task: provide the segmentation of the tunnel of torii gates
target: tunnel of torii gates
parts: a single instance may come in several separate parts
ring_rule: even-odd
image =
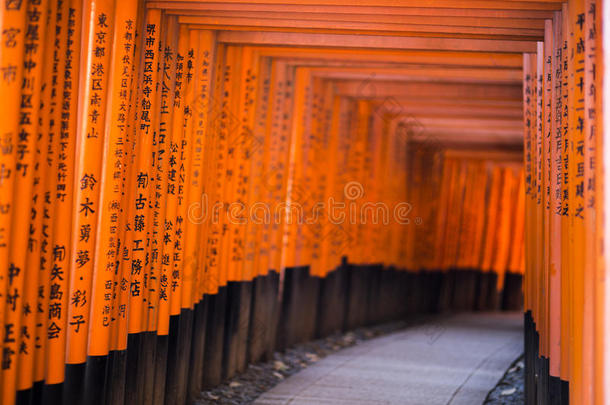
[[[610,151],[603,141],[604,88],[603,16],[610,16],[602,0],[370,0],[200,0],[196,1],[88,0],[1,0],[0,95],[0,390],[0,404],[186,404],[202,391],[294,344],[363,325],[440,311],[524,309],[527,404],[610,404],[610,293],[606,284],[604,194],[605,162]]]

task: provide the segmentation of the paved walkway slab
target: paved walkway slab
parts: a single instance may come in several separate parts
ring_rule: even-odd
[[[368,341],[328,356],[312,366],[290,377],[257,399],[254,405],[323,405],[327,404],[340,405],[378,404],[425,405],[441,404],[462,405],[477,405],[483,402],[489,390],[493,388],[513,361],[523,352],[523,320],[521,313],[469,313],[440,318],[431,322]]]

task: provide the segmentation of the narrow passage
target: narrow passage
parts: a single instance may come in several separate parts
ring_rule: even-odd
[[[287,379],[260,397],[254,405],[306,405],[321,404],[346,405],[369,404],[434,405],[438,404],[471,405],[482,404],[487,394],[496,384],[510,365],[523,351],[523,319],[520,313],[470,313],[451,316],[375,339],[330,355],[314,365]]]

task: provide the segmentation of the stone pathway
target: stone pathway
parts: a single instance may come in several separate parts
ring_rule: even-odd
[[[447,317],[385,336],[373,339],[330,355],[313,365],[290,377],[262,395],[255,401],[255,405],[321,405],[396,404],[431,405],[435,404],[470,405],[482,404],[489,391],[497,384],[513,361],[523,352],[523,322],[521,313],[469,313]]]

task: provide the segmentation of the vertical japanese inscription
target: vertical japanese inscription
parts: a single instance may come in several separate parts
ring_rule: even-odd
[[[103,296],[104,328],[109,327],[111,307],[112,283],[102,286],[92,283],[99,271],[109,271],[105,267],[101,269],[95,265],[97,259],[95,255],[98,243],[98,219],[102,208],[100,204],[100,195],[102,171],[102,160],[99,156],[99,151],[104,149],[108,88],[108,82],[114,30],[114,0],[101,0],[89,4],[85,28],[85,39],[88,45],[83,56],[84,77],[81,95],[84,101],[77,132],[77,159],[75,163],[75,173],[77,177],[75,198],[72,250],[70,270],[69,307],[62,309],[68,313],[68,352],[66,358],[67,364],[82,363],[86,362],[91,314],[90,308],[96,294],[94,308],[99,306],[99,295]]]
[[[2,357],[1,362],[2,374],[9,387],[3,390],[3,400],[10,404],[14,398],[14,389],[17,366],[16,360],[19,331],[15,324],[21,312],[21,303],[19,299],[22,293],[18,287],[15,278],[21,270],[12,261],[9,250],[9,241],[11,237],[11,224],[13,213],[13,188],[15,182],[20,109],[20,94],[23,75],[25,16],[27,3],[22,1],[6,1],[2,3],[4,16],[1,35],[0,52],[2,59],[0,63],[0,107],[7,118],[0,123],[0,288],[0,315],[4,320],[0,332],[2,343]]]
[[[174,17],[169,17],[166,24],[166,29],[164,33],[160,85],[160,116],[157,145],[155,197],[155,202],[160,205],[157,210],[158,214],[158,233],[153,240],[153,248],[157,250],[157,260],[159,271],[158,319],[157,334],[166,336],[169,331],[169,322],[170,302],[176,289],[171,286],[173,259],[174,219],[168,216],[168,187],[172,161],[171,160],[172,149],[173,125],[175,89],[176,54],[178,36],[177,21]]]
[[[585,13],[577,13],[574,27],[574,47],[570,56],[570,62],[574,64],[574,121],[574,163],[575,167],[574,202],[574,218],[578,221],[584,220],[585,198],[584,194],[585,186],[585,92],[585,26]]]
[[[172,137],[169,157],[167,178],[168,210],[167,217],[173,224],[173,239],[170,243],[171,247],[171,289],[176,298],[171,301],[170,315],[179,315],[184,300],[182,296],[185,292],[183,287],[188,265],[183,263],[184,250],[183,246],[184,240],[184,209],[186,205],[184,199],[184,186],[186,178],[186,167],[185,169],[187,140],[184,118],[184,102],[185,77],[189,40],[189,32],[185,26],[179,26],[176,53],[175,79],[173,101],[174,116],[172,122]],[[188,276],[192,277],[193,272]]]
[[[80,61],[80,44],[82,20],[82,2],[71,0],[67,4],[67,9],[63,16],[67,22],[63,60],[63,65],[60,66],[60,85],[63,81],[58,97],[61,101],[58,144],[57,149],[55,190],[52,196],[55,201],[54,222],[60,225],[53,227],[53,239],[51,251],[52,261],[49,278],[49,290],[47,326],[47,364],[48,369],[46,381],[49,385],[63,382],[64,375],[66,346],[67,310],[69,294],[68,290],[70,273],[71,256],[74,191],[74,173],[76,138]]]
[[[134,79],[139,48],[136,44],[136,38],[139,38],[139,21],[137,20],[139,3],[137,0],[130,0],[128,3],[116,3],[116,22],[117,32],[115,41],[119,43],[120,51],[116,51],[115,60],[120,60],[120,64],[114,63],[115,73],[113,80],[113,88],[114,96],[112,108],[111,121],[112,128],[121,134],[115,142],[115,164],[122,160],[122,165],[113,167],[112,177],[120,176],[119,188],[120,214],[118,224],[109,225],[119,229],[116,233],[116,262],[113,302],[113,319],[115,323],[113,327],[113,350],[125,350],[127,346],[127,326],[130,278],[128,255],[130,243],[127,238],[126,228],[129,222],[129,198],[132,193],[132,179],[135,141],[134,133],[135,110],[134,102],[137,85]],[[119,101],[115,100],[117,92]]]
[[[180,174],[177,192],[178,205],[177,210],[177,217],[182,219],[177,228],[177,242],[180,242],[181,255],[180,264],[183,270],[183,289],[181,301],[181,307],[190,307],[194,288],[193,284],[197,270],[203,272],[204,266],[199,267],[199,262],[188,254],[188,244],[193,242],[187,237],[187,231],[192,221],[190,209],[192,203],[188,198],[188,183],[186,175],[191,176],[190,165],[191,159],[193,122],[195,95],[194,65],[195,61],[195,47],[199,42],[199,35],[197,31],[181,28],[181,38],[179,47],[184,53],[184,64],[182,68],[182,77],[176,82],[181,82],[182,89],[180,95],[174,101],[180,103],[182,122],[175,121],[175,127],[181,124],[180,161],[181,168],[180,172],[184,171],[184,177]],[[203,273],[198,275],[203,280]]]
[[[128,281],[119,270],[119,255],[120,241],[119,237],[120,219],[122,214],[121,199],[123,191],[123,175],[127,161],[125,144],[127,136],[127,125],[129,117],[129,99],[134,47],[135,22],[132,18],[136,10],[136,2],[131,1],[116,6],[116,18],[109,34],[117,37],[111,43],[112,60],[108,67],[109,78],[107,83],[106,98],[108,108],[104,130],[105,135],[103,140],[104,160],[100,175],[101,181],[100,185],[98,231],[99,238],[95,247],[95,266],[93,272],[92,292],[91,329],[96,332],[89,335],[87,355],[106,355],[110,345],[111,328],[117,328],[117,318],[125,319],[126,315],[125,303],[121,303],[118,298],[123,290],[128,288]],[[126,14],[130,6],[132,13]]]
[[[10,264],[23,268],[23,299],[20,330],[18,390],[28,389],[33,385],[34,347],[36,316],[36,305],[38,293],[39,267],[38,219],[42,216],[38,202],[42,199],[40,191],[39,163],[40,149],[43,142],[42,128],[40,128],[44,45],[47,32],[45,23],[48,10],[48,0],[30,0],[27,8],[23,66],[24,74],[21,88],[20,121],[20,128],[18,136],[16,173],[18,186],[15,190],[14,205],[19,207],[19,214],[14,216],[12,242],[17,248]]]
[[[150,225],[149,197],[151,190],[152,140],[153,134],[153,113],[152,108],[157,92],[157,73],[159,38],[161,11],[150,9],[147,13],[143,37],[142,59],[140,84],[141,88],[138,100],[138,116],[136,122],[136,155],[132,185],[134,189],[128,209],[134,214],[130,220],[131,228],[127,230],[131,235],[130,268],[129,333],[137,333],[143,330],[146,324],[146,317],[143,310],[147,303],[146,296],[146,277],[149,268],[148,241]]]
[[[52,236],[54,221],[54,200],[53,195],[55,191],[57,178],[55,174],[55,168],[57,156],[57,148],[59,140],[59,124],[61,117],[61,106],[59,100],[59,93],[63,86],[63,77],[60,73],[62,57],[65,53],[66,20],[65,15],[67,2],[63,0],[51,0],[49,7],[49,14],[47,22],[47,35],[45,41],[44,72],[42,86],[43,96],[41,122],[41,133],[43,137],[39,146],[39,156],[37,164],[38,175],[38,181],[34,186],[39,188],[36,204],[38,214],[36,239],[39,247],[38,267],[39,273],[39,278],[36,307],[36,319],[34,343],[35,371],[34,381],[41,381],[45,379],[45,355],[47,346],[46,331],[49,291],[49,277],[52,260]]]

